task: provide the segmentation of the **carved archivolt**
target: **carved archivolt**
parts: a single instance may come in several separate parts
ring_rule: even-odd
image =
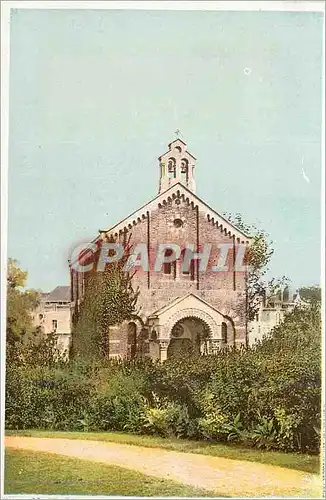
[[[201,310],[194,308],[189,308],[187,309],[183,309],[177,312],[169,318],[165,325],[162,326],[163,334],[161,338],[170,339],[173,327],[179,321],[183,319],[190,318],[197,318],[205,323],[209,329],[210,333],[210,338],[220,338],[219,328],[217,324],[213,318],[207,313]]]

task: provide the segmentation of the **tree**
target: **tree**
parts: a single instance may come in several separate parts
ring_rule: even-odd
[[[302,300],[306,302],[313,303],[320,303],[321,301],[321,290],[320,286],[316,285],[311,286],[301,287],[299,290],[299,294]]]
[[[25,287],[28,275],[27,271],[22,271],[18,266],[18,261],[11,258],[8,259],[7,276],[7,286],[12,289]]]
[[[16,260],[10,258],[8,261],[7,274],[7,314],[6,337],[6,354],[7,366],[11,365],[28,366],[32,367],[41,366],[50,366],[54,364],[65,362],[65,355],[61,353],[57,346],[57,338],[55,334],[44,335],[39,327],[34,327],[32,320],[32,311],[38,306],[40,299],[40,293],[33,289],[25,289],[28,273],[20,269]]]
[[[26,341],[28,337],[34,333],[34,329],[32,323],[31,311],[37,306],[39,299],[39,293],[33,289],[25,290],[27,276],[27,272],[21,270],[18,266],[18,262],[13,259],[8,259],[7,280],[7,315],[6,342],[7,346],[14,347],[16,343]]]
[[[274,278],[268,281],[265,277],[268,271],[268,265],[275,250],[271,246],[273,242],[269,240],[269,235],[263,230],[259,229],[255,226],[244,223],[241,214],[238,213],[234,215],[230,214],[223,214],[232,224],[246,234],[252,236],[252,242],[247,253],[246,260],[246,264],[250,267],[246,277],[246,317],[247,321],[252,321],[258,311],[261,301],[271,296],[274,296],[287,287],[289,280],[284,276],[279,279]]]
[[[92,271],[86,276],[85,285],[85,293],[80,308],[75,326],[72,333],[72,345],[71,356],[76,357],[97,359],[107,355],[108,351],[108,334],[110,326],[117,325],[128,319],[132,319],[135,313],[135,309],[139,291],[134,291],[132,285],[132,275],[124,270],[124,266],[129,256],[129,239],[125,247],[124,257],[118,261],[106,264],[104,271]],[[111,238],[109,242],[115,242]]]

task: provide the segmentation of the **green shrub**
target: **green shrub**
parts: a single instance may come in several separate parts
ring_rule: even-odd
[[[274,419],[269,419],[261,416],[258,423],[255,427],[250,435],[252,440],[254,444],[257,448],[263,448],[269,450],[277,447],[277,430],[275,426],[275,422]]]
[[[301,420],[299,416],[293,415],[288,415],[284,409],[285,408],[277,408],[275,411],[275,420],[278,427],[277,434],[276,438],[277,448],[282,450],[289,451],[295,450],[297,446],[296,439],[299,437],[297,432],[298,426]]]
[[[198,424],[199,430],[202,436],[203,437],[212,440],[219,440],[223,441],[227,439],[227,432],[225,426],[227,423],[227,417],[220,412],[216,411],[216,413],[208,413],[203,417],[198,419]]]
[[[227,433],[227,441],[235,441],[242,442],[246,444],[250,439],[250,434],[241,420],[241,415],[239,412],[233,419],[224,425],[225,430]]]
[[[158,434],[165,437],[174,437],[181,438],[194,437],[197,433],[197,426],[195,421],[190,418],[187,407],[178,403],[167,401],[162,401],[156,396],[154,396],[155,408],[147,404],[143,424],[144,431],[151,434]]]
[[[103,378],[103,370],[98,375],[100,383],[98,386],[94,395],[90,402],[90,406],[87,413],[88,418],[87,420],[89,428],[93,430],[114,430],[134,432],[140,432],[145,412],[145,398],[143,394],[146,390],[146,384],[144,379],[138,372],[138,376],[125,374],[121,371],[107,379]],[[106,372],[104,369],[104,376]]]
[[[203,416],[199,418],[197,422],[199,431],[202,437],[212,440],[227,440],[227,433],[225,426],[228,421],[228,416],[224,414],[219,406],[219,403],[216,399],[215,394],[211,392],[207,387],[203,392],[198,394],[198,405]]]

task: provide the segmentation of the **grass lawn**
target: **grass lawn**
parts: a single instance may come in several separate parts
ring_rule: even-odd
[[[7,448],[5,458],[5,483],[4,490],[6,494],[47,494],[113,495],[130,496],[177,496],[181,497],[202,496],[214,496],[208,491],[183,485],[176,482],[147,476],[137,472],[122,468],[93,462],[45,453],[39,453]]]
[[[122,443],[147,447],[168,449],[181,452],[196,453],[200,454],[262,463],[314,473],[320,473],[320,460],[318,455],[313,455],[289,453],[285,453],[273,451],[264,451],[231,445],[214,443],[210,443],[206,441],[194,441],[171,438],[171,439],[154,436],[145,436],[113,432],[74,432],[54,431],[25,430],[21,431],[6,431],[6,435],[16,435],[36,437],[59,438],[80,439],[111,442]]]

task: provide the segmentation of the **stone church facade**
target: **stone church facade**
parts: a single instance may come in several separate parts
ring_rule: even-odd
[[[184,141],[177,139],[168,145],[168,151],[159,157],[160,182],[158,195],[142,207],[109,229],[100,230],[99,235],[94,241],[98,246],[112,237],[125,246],[127,240],[132,247],[140,244],[147,244],[149,266],[147,270],[138,267],[133,278],[133,286],[140,291],[137,303],[137,313],[132,320],[110,328],[108,357],[132,357],[136,355],[148,356],[163,361],[181,348],[190,344],[203,354],[213,352],[226,345],[247,345],[247,326],[245,316],[246,300],[245,285],[246,273],[235,266],[237,251],[240,246],[249,246],[251,239],[211,208],[196,195],[195,177],[196,159],[188,150]],[[71,268],[72,314],[76,321],[85,286],[85,273],[78,273]],[[180,256],[173,262],[164,263],[160,272],[154,269],[155,258],[159,245],[173,243],[181,249]],[[201,254],[208,243],[211,247],[206,269],[201,271],[200,258],[192,259],[190,265],[186,270],[181,266],[189,244],[195,254]],[[226,249],[226,266],[217,272],[214,268],[224,245]]]

